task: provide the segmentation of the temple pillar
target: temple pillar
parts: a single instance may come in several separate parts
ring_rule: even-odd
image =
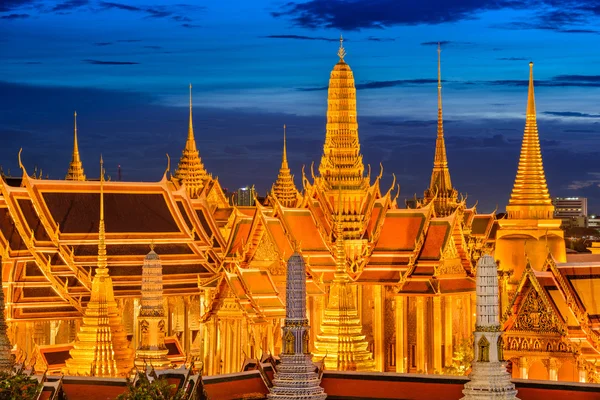
[[[190,298],[186,296],[183,300],[183,346],[186,357],[190,352],[190,339],[191,333],[189,321]]]
[[[477,311],[476,301],[477,295],[476,297],[476,292],[471,292],[473,293],[468,294],[470,308],[469,309],[469,320],[470,322],[469,327],[469,331],[467,337],[470,337],[472,332],[476,331],[476,309]]]
[[[560,367],[561,363],[559,359],[553,358],[551,358],[544,363],[548,370],[548,374],[549,378],[547,379],[554,381],[558,381],[558,371]]]
[[[407,337],[406,332],[407,323],[406,316],[407,316],[406,309],[406,301],[404,296],[397,296],[394,298],[395,304],[395,320],[396,342],[396,372],[401,373],[407,373],[408,361],[406,351],[406,341]]]
[[[375,371],[385,372],[385,351],[384,328],[384,317],[385,313],[384,306],[385,305],[384,292],[382,285],[374,285],[373,290],[374,307],[373,314],[373,329],[374,349]]]
[[[420,296],[415,297],[416,303],[416,367],[418,373],[426,373],[425,368],[425,309],[424,298]]]
[[[506,311],[509,304],[510,299],[509,294],[509,287],[510,289],[509,281],[513,271],[498,271],[499,282],[500,288],[500,316],[504,315]]]
[[[529,363],[527,358],[525,357],[520,357],[518,360],[518,366],[520,374],[520,379],[528,379],[528,375]]]
[[[53,320],[51,321],[50,322],[50,339],[49,344],[51,345],[55,345],[57,337],[62,321],[58,320]]]
[[[133,327],[132,334],[133,332],[132,343],[132,348],[137,349],[140,343],[140,332],[138,320],[138,316],[140,308],[140,298],[133,298]]]
[[[357,308],[358,314],[360,321],[361,326],[365,326],[363,324],[363,297],[364,293],[362,285],[356,285],[357,299]]]
[[[446,296],[444,300],[444,362],[445,366],[449,366],[452,364],[453,350],[453,315],[452,311],[453,305],[453,296]]]
[[[432,298],[433,304],[433,363],[434,373],[442,373],[442,324],[441,301],[441,295],[437,295]]]

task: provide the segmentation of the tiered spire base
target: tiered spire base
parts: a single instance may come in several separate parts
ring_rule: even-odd
[[[316,371],[316,367],[313,363],[310,355],[294,354],[280,354],[281,363],[277,366],[273,383],[275,384],[270,390],[267,399],[288,400],[299,400],[303,399],[318,400],[324,400],[327,396],[320,384],[320,380]]]
[[[474,362],[472,365],[472,371],[470,375],[470,382],[466,383],[463,392],[464,396],[461,400],[519,400],[516,396],[517,392],[514,385],[511,381],[511,376],[506,370],[506,365],[502,362]]]

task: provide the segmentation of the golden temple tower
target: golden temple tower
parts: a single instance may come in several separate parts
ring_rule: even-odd
[[[202,162],[197,148],[193,129],[192,106],[192,86],[190,83],[189,88],[189,124],[187,140],[175,174],[175,178],[179,179],[185,186],[190,197],[196,197],[204,185],[204,183],[209,176]]]
[[[497,232],[495,258],[500,262],[499,269],[504,272],[513,271],[513,281],[519,281],[528,259],[534,269],[540,270],[549,253],[559,262],[566,262],[566,252],[563,232],[560,228],[561,220],[553,218],[554,208],[548,190],[542,160],[536,116],[533,74],[533,63],[529,63],[530,69],[526,122],[517,174],[509,202],[507,208],[507,218],[499,220],[500,228]]]
[[[287,159],[286,140],[286,127],[284,124],[284,136],[283,147],[282,162],[276,182],[273,185],[271,192],[284,207],[292,207],[296,206],[298,199],[298,191],[294,183],[294,178],[291,174]]]
[[[162,267],[159,256],[154,250],[153,244],[151,250],[145,257],[142,272],[141,307],[138,319],[139,329],[141,339],[136,354],[135,363],[138,367],[151,366],[155,369],[165,369],[169,367],[170,363],[167,357],[168,351],[164,342],[166,325],[163,301],[163,292]]]
[[[356,294],[352,287],[350,279],[346,271],[347,262],[341,220],[337,225],[336,252],[336,268],[333,281],[330,287],[328,303],[324,311],[321,326],[321,333],[317,335],[315,342],[315,358],[325,357],[325,365],[327,369],[347,371],[373,371],[376,365],[371,353],[367,349],[369,344],[362,333],[362,327],[356,303]]]
[[[110,377],[124,376],[128,374],[133,365],[133,355],[128,343],[126,330],[121,322],[121,314],[117,307],[114,295],[112,282],[107,265],[104,216],[104,194],[103,190],[104,174],[103,163],[101,158],[100,195],[100,208],[98,258],[97,266],[92,283],[91,296],[84,313],[82,324],[76,338],[74,346],[70,351],[71,358],[66,361],[64,373],[70,375]]]
[[[458,206],[458,191],[452,186],[447,157],[444,135],[443,125],[442,102],[441,69],[441,49],[438,43],[438,116],[436,144],[433,169],[429,188],[425,190],[424,194],[423,203],[425,205],[433,201],[435,211],[437,216],[442,217],[450,215]]]
[[[361,234],[363,217],[361,208],[364,197],[369,186],[369,179],[364,176],[364,166],[359,144],[356,101],[356,92],[353,74],[349,66],[344,60],[346,52],[343,46],[343,39],[340,37],[340,47],[338,51],[339,61],[332,70],[329,83],[326,135],[319,171],[320,176],[319,185],[327,194],[326,198],[333,198],[332,194],[342,187],[343,193],[338,204],[331,204],[332,214],[335,218],[338,210],[344,208],[341,214],[345,239],[359,239]]]
[[[77,114],[75,110],[74,115],[74,141],[72,157],[65,179],[68,180],[85,181],[86,178],[80,157],[78,145],[77,126]]]
[[[0,371],[8,371],[12,368],[11,349],[12,347],[9,340],[7,333],[8,328],[6,323],[5,316],[4,293],[2,287],[3,276],[2,273],[2,261],[0,257]]]

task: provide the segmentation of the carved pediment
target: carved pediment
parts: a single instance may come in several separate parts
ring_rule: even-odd
[[[566,334],[566,330],[561,321],[549,304],[546,304],[542,297],[534,288],[530,288],[515,318],[515,322],[510,331],[523,331],[543,333],[553,333]]]
[[[262,236],[260,240],[256,250],[254,254],[253,260],[260,261],[275,261],[280,259],[278,251],[275,244],[271,239],[265,231]]]

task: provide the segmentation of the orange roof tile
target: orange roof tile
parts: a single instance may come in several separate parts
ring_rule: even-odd
[[[387,210],[382,229],[375,248],[389,250],[414,250],[415,242],[421,233],[427,216],[422,212],[414,210]]]
[[[243,218],[236,223],[234,231],[231,235],[229,250],[227,253],[228,257],[234,255],[237,251],[241,251],[242,247],[248,242],[248,237],[252,224],[252,219],[248,218]]]
[[[283,216],[293,238],[300,242],[300,246],[303,251],[328,251],[314,220],[309,210],[285,210]]]
[[[419,258],[428,259],[439,259],[441,250],[445,245],[449,236],[450,230],[450,224],[446,221],[437,221],[433,220],[430,224],[427,232],[424,245]]]

